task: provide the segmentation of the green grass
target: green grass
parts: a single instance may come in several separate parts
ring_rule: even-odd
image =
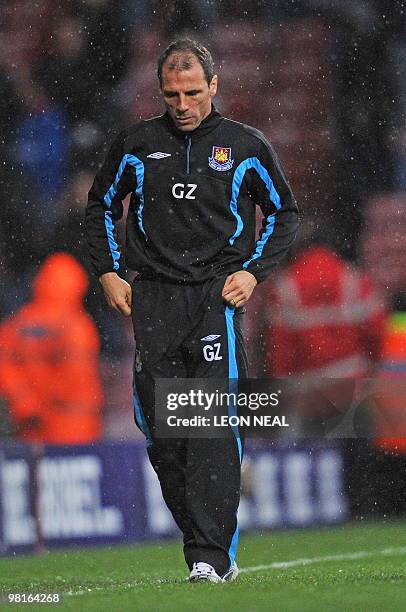
[[[189,584],[184,580],[187,574],[179,542],[145,546],[133,546],[51,552],[42,555],[0,559],[0,592],[58,592],[64,594],[64,604],[52,607],[61,610],[125,612],[123,611],[258,612],[266,611],[335,612],[405,612],[406,605],[406,522],[351,524],[331,529],[294,530],[264,533],[241,537],[239,553],[239,566],[250,570],[241,574],[236,582],[228,584]],[[303,558],[312,559],[307,565],[295,565],[284,568],[269,568],[252,572],[249,568]],[[2,603],[0,609],[19,610],[39,610],[52,606],[43,604],[10,605]],[[361,552],[366,553],[362,557],[351,559],[314,561],[314,557],[345,555]]]

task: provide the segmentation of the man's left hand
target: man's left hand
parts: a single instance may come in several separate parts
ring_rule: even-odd
[[[244,305],[249,299],[257,283],[256,279],[249,271],[238,271],[227,277],[222,293],[222,297],[227,303],[233,307],[238,307]]]

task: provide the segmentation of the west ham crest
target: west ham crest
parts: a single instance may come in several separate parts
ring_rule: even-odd
[[[217,146],[213,146],[212,156],[208,158],[208,163],[211,168],[217,171],[226,171],[231,169],[233,165],[234,161],[231,157],[231,147],[229,148]]]

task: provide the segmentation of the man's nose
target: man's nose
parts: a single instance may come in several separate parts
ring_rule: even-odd
[[[177,110],[178,113],[181,114],[185,113],[188,109],[187,100],[186,96],[182,95],[180,95],[178,99]]]

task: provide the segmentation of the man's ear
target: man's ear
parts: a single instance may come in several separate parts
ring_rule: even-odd
[[[216,75],[214,75],[209,86],[209,92],[211,97],[215,96],[217,91],[218,80],[218,76]]]

